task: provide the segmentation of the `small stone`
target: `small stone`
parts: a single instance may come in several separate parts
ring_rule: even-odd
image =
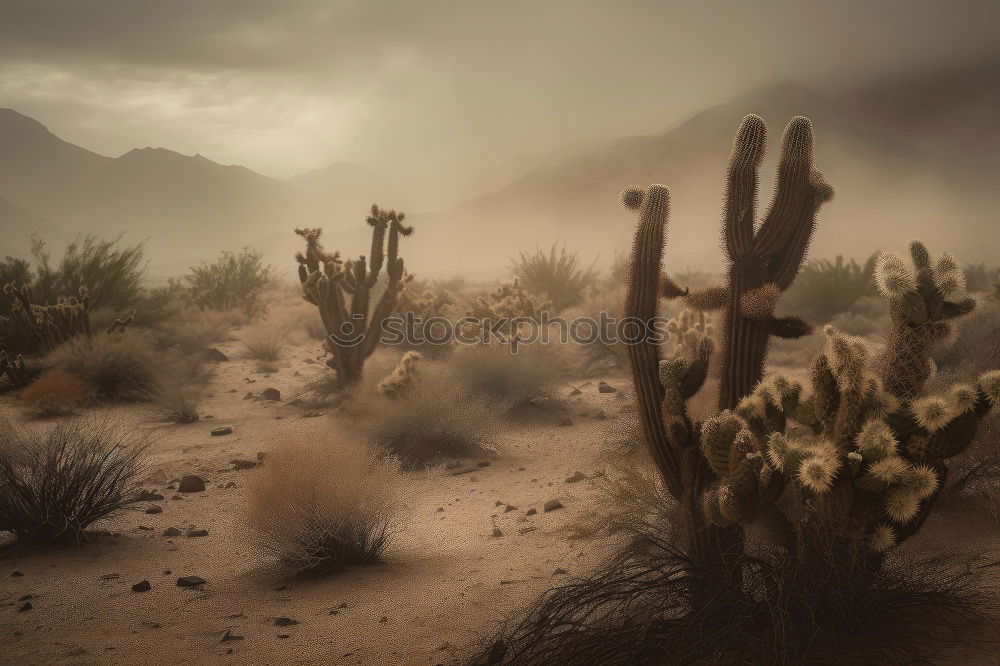
[[[617,393],[619,390],[603,381],[598,383],[598,393]]]
[[[181,480],[178,487],[178,491],[182,493],[202,492],[205,491],[205,483],[203,479],[196,475],[184,475]]]
[[[230,359],[222,352],[216,348],[211,348],[206,350],[205,357],[209,362],[226,362]]]
[[[567,573],[566,569],[561,568],[557,568],[554,570],[552,575],[563,575]]]
[[[170,498],[173,500],[182,500],[185,498],[181,495],[179,494],[175,494]]]
[[[545,502],[543,506],[543,512],[549,512],[563,507],[560,501],[556,499],[552,499]]]
[[[25,612],[30,610],[34,607],[30,601],[22,604],[19,608],[19,612]]]
[[[569,395],[571,396],[575,396],[583,394],[581,390],[577,388],[573,388],[570,392]]]
[[[288,634],[279,634],[276,636],[280,639],[285,639],[290,638],[290,635]]]
[[[558,425],[562,427],[572,426],[573,424],[572,420],[566,416],[562,416],[559,420]]]
[[[476,467],[483,468],[491,466],[489,461],[481,461],[476,463]]]
[[[26,594],[28,595],[24,595],[17,600],[21,602],[27,601],[34,598],[32,594]]]
[[[274,626],[285,627],[296,625],[299,623],[298,621],[287,617],[275,617],[274,620]]]
[[[176,585],[179,587],[186,587],[193,588],[204,584],[208,581],[198,576],[184,576],[177,579]]]
[[[228,426],[216,428],[210,431],[211,436],[221,436],[228,435],[233,433],[233,429]]]
[[[388,618],[384,616],[381,619],[380,617],[379,623],[384,624],[388,622]]]
[[[515,510],[518,508],[517,507],[510,505],[505,505],[504,508],[504,513],[510,512]]]
[[[532,516],[537,514],[537,509],[533,507],[528,510],[527,510],[525,515],[528,516]]]
[[[237,485],[234,481],[230,481],[226,483],[224,487],[225,489],[229,489],[237,487]]]
[[[159,501],[164,499],[164,495],[156,493],[150,491],[142,490],[137,497],[136,501],[140,502]]]
[[[247,392],[243,398],[243,400],[251,400],[255,398],[255,395],[251,392]]]
[[[607,414],[603,410],[597,409],[592,415],[593,420],[603,421],[608,419]]]
[[[274,401],[281,401],[281,395],[280,391],[272,387],[270,387],[265,389],[260,393],[260,397],[265,400]]]
[[[222,638],[220,642],[223,643],[234,641],[243,640],[244,637],[233,633],[232,630],[227,628],[223,633]]]
[[[239,471],[253,468],[257,466],[258,462],[240,458],[231,460],[230,464],[233,466],[234,470]]]
[[[163,536],[168,537],[176,537],[181,535],[181,531],[175,527],[167,527],[162,534]]]
[[[565,479],[565,483],[576,483],[583,480],[587,478],[581,471],[577,471],[570,476]]]
[[[267,455],[266,452],[257,452],[256,457],[258,462],[263,462],[266,458]]]
[[[145,510],[145,514],[157,514],[162,513],[163,509],[158,505],[152,505]]]
[[[503,536],[503,532],[498,528],[494,528],[493,531],[492,536],[495,538],[499,538]]]
[[[24,576],[24,574],[18,570],[14,570],[10,575],[12,577],[19,577]]]
[[[185,535],[190,538],[195,537],[203,537],[208,536],[209,532],[205,529],[190,529]]]
[[[148,580],[144,580],[132,585],[132,591],[138,593],[148,591],[151,589],[151,585]]]

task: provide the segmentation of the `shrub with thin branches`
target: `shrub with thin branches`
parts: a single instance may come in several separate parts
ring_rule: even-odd
[[[515,276],[529,292],[543,296],[551,302],[553,308],[558,311],[579,304],[589,288],[595,284],[597,273],[594,264],[587,268],[582,268],[578,253],[574,252],[567,252],[565,246],[558,248],[558,244],[553,244],[548,253],[538,248],[532,253],[522,251],[517,259],[513,259],[510,269]]]
[[[33,544],[81,541],[85,538],[87,529],[97,520],[110,516],[135,502],[147,444],[147,436],[125,428],[113,420],[75,420],[62,422],[44,432],[29,431],[7,424],[0,431],[0,532],[12,532],[18,542]]]
[[[190,273],[186,277],[193,300],[201,309],[221,311],[236,309],[244,310],[251,317],[261,316],[266,312],[260,297],[263,290],[273,283],[274,277],[274,268],[263,263],[263,253],[246,246],[238,252],[224,251],[215,262],[203,262],[199,265],[190,268]]]
[[[299,437],[270,453],[264,466],[250,483],[246,519],[254,542],[267,556],[275,558],[291,573],[323,574],[352,566],[380,561],[397,527],[395,518],[403,485],[396,461],[378,457],[355,442],[329,441],[315,433],[299,433]]]
[[[53,350],[46,358],[46,365],[52,369],[58,369],[77,377],[86,383],[97,399],[116,401],[144,401],[150,399],[156,387],[159,361],[149,336],[137,331],[126,331],[121,333],[74,338]]]
[[[29,415],[35,418],[48,418],[73,414],[78,409],[90,403],[93,398],[93,392],[88,384],[76,376],[57,368],[45,372],[20,392],[18,401],[26,410]]]

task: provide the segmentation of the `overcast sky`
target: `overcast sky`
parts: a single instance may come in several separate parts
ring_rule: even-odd
[[[134,147],[161,146],[282,177],[338,161],[353,162],[390,175],[433,169],[454,173],[587,141],[662,130],[691,112],[765,82],[792,80],[820,90],[831,90],[886,73],[996,57],[1000,2],[989,0],[668,1],[420,0],[389,2],[355,0],[0,0],[0,104],[38,119],[63,138],[105,155],[118,155]]]

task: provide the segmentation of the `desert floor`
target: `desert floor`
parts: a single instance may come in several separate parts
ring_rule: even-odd
[[[470,460],[471,472],[440,468],[409,474],[403,527],[383,564],[358,568],[323,578],[286,580],[250,549],[240,522],[246,482],[255,470],[233,470],[232,459],[253,460],[291,438],[328,428],[336,413],[313,414],[292,399],[311,373],[329,372],[317,363],[316,345],[293,347],[279,371],[267,377],[255,372],[254,362],[239,360],[238,342],[219,346],[234,360],[217,364],[200,421],[189,425],[164,424],[139,405],[113,409],[135,427],[156,431],[146,489],[165,496],[96,526],[104,533],[79,547],[7,555],[0,560],[0,662],[13,664],[146,663],[446,664],[461,661],[509,611],[523,607],[543,591],[596,565],[609,551],[600,541],[570,541],[564,527],[592,507],[595,494],[590,482],[565,482],[576,471],[589,477],[607,468],[614,421],[602,418],[624,408],[628,382],[624,376],[606,378],[620,393],[598,393],[596,381],[578,384],[583,393],[570,397],[571,385],[562,388],[557,399],[512,422],[500,441],[496,458]],[[206,491],[175,496],[173,480],[192,472],[206,479]],[[282,402],[245,399],[269,386],[282,391]],[[15,421],[22,419],[11,395],[0,398],[0,411]],[[178,576],[198,575],[208,581],[199,589],[177,587]],[[232,435],[212,437],[209,430],[224,425],[233,427]],[[544,513],[543,503],[557,498],[564,507]],[[191,527],[208,530],[207,537],[184,536]],[[131,585],[148,579],[150,591],[134,592]],[[275,626],[278,617],[298,621],[292,626]],[[151,504],[162,506],[162,514],[144,513]],[[182,530],[181,536],[163,536],[170,526]],[[31,609],[19,612],[29,594]],[[559,425],[568,415],[573,425]]]

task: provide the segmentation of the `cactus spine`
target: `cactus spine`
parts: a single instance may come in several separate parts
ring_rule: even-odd
[[[294,229],[306,241],[306,252],[296,254],[304,300],[317,306],[328,335],[327,347],[332,357],[328,364],[337,371],[339,381],[345,386],[357,383],[361,379],[364,362],[375,350],[381,337],[382,323],[394,310],[400,291],[410,278],[405,271],[403,258],[398,255],[399,236],[410,236],[414,227],[403,225],[406,214],[373,206],[366,220],[372,231],[371,253],[368,260],[364,255],[355,260],[341,261],[339,252],[327,253],[320,242],[321,229]],[[387,283],[377,304],[371,308],[371,291],[377,284],[383,265],[386,269]]]

